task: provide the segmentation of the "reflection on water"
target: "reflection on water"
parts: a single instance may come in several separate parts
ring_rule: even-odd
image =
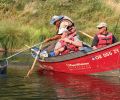
[[[54,97],[55,97],[51,87],[46,86],[49,85],[45,80],[44,78],[41,79],[37,78],[33,78],[29,80],[27,79],[23,79],[23,77],[17,76],[18,77],[14,76],[10,76],[8,77],[4,78],[6,77],[0,79],[0,100],[15,100],[13,99],[22,100],[20,99],[25,100],[32,100],[41,99],[41,100],[50,98],[54,100],[53,96]]]
[[[45,71],[38,74],[36,73],[38,72],[33,73],[30,79],[24,79],[24,77],[29,69],[29,68],[31,65],[31,61],[34,61],[29,57],[27,55],[27,61],[26,59],[23,55],[22,57],[19,57],[19,59],[14,59],[10,60],[8,68],[8,72],[7,75],[3,76],[0,76],[0,100],[22,100],[20,99],[27,100],[120,100],[120,95],[119,97],[120,91],[120,82],[119,77],[108,77],[102,76],[104,77],[98,76],[84,76],[68,74],[53,72],[49,72]]]
[[[104,80],[103,78],[92,76],[82,76],[66,74],[60,73],[62,74],[58,73],[48,73],[48,71],[45,75],[50,78],[53,82],[54,86],[54,91],[55,89],[57,98],[61,99],[65,99],[74,100],[74,99],[81,100],[120,100],[120,95],[119,97],[120,91],[120,83],[117,82],[120,82],[117,77],[116,81],[116,84],[112,82],[111,83],[112,78],[116,78],[116,77],[107,78],[110,80]],[[105,76],[104,78],[106,78]],[[114,80],[115,82],[115,79]]]
[[[14,74],[14,71],[11,75],[9,72],[7,76],[1,76],[0,79],[0,100],[22,100],[20,99],[27,100],[69,100],[120,100],[120,95],[119,97],[120,91],[120,83],[117,77],[113,77],[109,78],[105,77],[87,76],[80,76],[68,74],[60,73],[48,72],[44,72],[44,73],[37,76],[36,74],[32,75],[30,79],[25,79],[23,78],[26,73],[27,70],[21,70],[17,73],[19,74]],[[15,73],[19,70],[14,70],[16,71]],[[114,82],[111,81],[114,79]]]

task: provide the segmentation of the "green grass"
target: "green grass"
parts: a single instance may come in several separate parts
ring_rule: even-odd
[[[32,45],[39,42],[43,41],[46,38],[53,36],[56,32],[55,27],[49,24],[50,20],[53,15],[66,15],[73,19],[78,30],[81,30],[87,33],[93,37],[97,30],[96,27],[97,24],[102,21],[108,23],[109,27],[109,31],[113,32],[118,39],[120,40],[119,36],[120,28],[120,22],[119,15],[118,11],[114,11],[115,9],[109,5],[105,4],[106,3],[100,0],[15,0],[0,0],[0,42],[3,48],[10,49],[18,49],[24,47],[24,44]],[[90,39],[80,34],[80,39],[88,43],[92,43]],[[119,4],[118,0],[114,1],[118,4]]]

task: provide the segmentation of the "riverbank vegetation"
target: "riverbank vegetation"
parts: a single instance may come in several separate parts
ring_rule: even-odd
[[[108,23],[109,27],[109,30],[114,33],[116,37],[120,40],[119,36],[120,30],[120,13],[119,8],[120,4],[119,0],[91,0],[0,0],[0,39],[1,47],[7,50],[8,49],[18,49],[23,48],[25,44],[30,45],[43,41],[45,38],[50,37],[55,34],[55,27],[49,24],[50,20],[53,15],[65,15],[70,17],[74,21],[77,28],[77,29],[85,32],[92,36],[96,33],[96,25],[100,22],[104,22]],[[81,39],[86,42],[91,43],[89,38],[80,34]]]

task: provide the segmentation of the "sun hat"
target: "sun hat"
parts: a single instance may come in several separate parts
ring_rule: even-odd
[[[96,27],[99,28],[103,27],[107,27],[107,24],[104,22],[99,23]]]
[[[58,16],[55,15],[51,18],[50,23],[51,24],[53,24],[58,20],[62,19],[64,16],[60,16],[62,15]]]

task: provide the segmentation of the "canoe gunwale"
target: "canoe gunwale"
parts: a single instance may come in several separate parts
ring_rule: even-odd
[[[66,55],[61,55],[63,56],[60,55],[58,56],[45,58],[44,60],[37,60],[41,62],[45,62],[48,63],[46,62],[50,63],[51,62],[52,63],[57,62],[61,62],[74,59],[80,58],[86,56],[88,56],[94,53],[100,52],[101,51],[106,50],[110,48],[115,46],[120,45],[120,42],[115,43],[108,46],[98,49],[88,52],[87,53],[83,52],[80,51],[71,53]]]

